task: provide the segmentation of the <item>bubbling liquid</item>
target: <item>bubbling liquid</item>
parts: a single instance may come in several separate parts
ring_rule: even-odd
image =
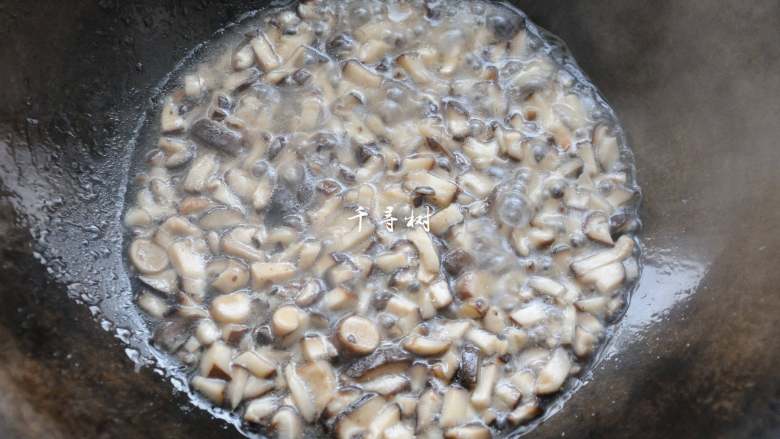
[[[607,324],[617,316],[638,270],[634,238],[638,197],[629,156],[611,111],[573,64],[514,9],[480,1],[321,1],[303,2],[264,13],[215,42],[208,58],[176,78],[162,105],[156,145],[150,146],[135,180],[135,201],[123,217],[131,237],[127,257],[141,285],[136,301],[155,327],[154,344],[189,367],[191,387],[218,406],[282,438],[296,438],[315,431],[346,438],[487,437],[527,424],[542,413],[542,398],[560,393],[569,378],[579,374],[603,340]]]

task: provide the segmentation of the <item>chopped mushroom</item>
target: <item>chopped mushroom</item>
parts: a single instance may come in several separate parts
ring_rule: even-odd
[[[245,408],[244,417],[244,421],[255,423],[262,423],[274,413],[279,407],[278,396],[269,396],[250,401]]]
[[[201,358],[200,365],[200,372],[201,376],[212,378],[216,378],[229,380],[231,377],[231,370],[230,365],[232,354],[232,349],[228,346],[221,342],[215,342],[205,351]]]
[[[194,389],[201,393],[217,405],[221,405],[224,400],[224,395],[227,383],[223,380],[219,379],[205,378],[197,376],[192,379],[192,385]]]
[[[249,297],[244,292],[237,292],[220,296],[214,299],[211,305],[211,313],[214,319],[222,323],[242,323],[249,318],[251,310],[251,302]]]
[[[443,399],[440,418],[439,419],[439,425],[445,428],[449,427],[453,427],[462,423],[468,418],[466,417],[469,404],[469,393],[464,389],[456,387],[449,387],[445,393]]]
[[[354,354],[361,355],[371,354],[377,347],[380,340],[380,335],[374,323],[365,318],[357,316],[350,316],[342,321],[337,328],[337,335],[339,344],[349,352]]]
[[[296,412],[291,407],[281,407],[272,418],[271,425],[275,431],[277,439],[299,439],[303,437],[303,426],[301,420]]]
[[[287,280],[294,276],[296,270],[293,264],[285,262],[270,263],[262,262],[258,262],[251,265],[252,280],[254,288],[262,288],[267,282],[282,282]]]
[[[430,388],[421,395],[417,407],[417,433],[423,432],[433,424],[442,407],[443,400],[441,395],[437,393],[434,389]]]
[[[470,424],[462,426],[454,427],[446,430],[445,434],[445,438],[450,439],[490,439],[492,435],[489,428],[480,424]]]
[[[403,344],[404,349],[406,350],[422,356],[433,356],[441,354],[447,350],[451,343],[449,340],[439,340],[424,336],[412,335]]]
[[[559,390],[569,373],[571,362],[569,355],[563,348],[558,348],[553,353],[549,361],[542,369],[539,374],[536,387],[536,393],[541,394],[548,394]]]
[[[178,289],[179,285],[178,276],[175,270],[169,269],[160,272],[143,276],[139,276],[139,280],[150,287],[158,291],[169,294],[174,294]]]
[[[149,292],[144,292],[138,299],[139,306],[148,314],[157,318],[163,318],[169,309],[169,307],[165,301],[159,297]]]
[[[158,273],[168,266],[169,260],[165,250],[152,242],[144,239],[137,239],[130,245],[130,258],[133,264],[139,272],[146,274]]]
[[[183,130],[185,127],[185,121],[180,115],[177,107],[173,100],[169,99],[164,103],[161,115],[161,131],[164,133],[171,133]]]
[[[150,318],[154,345],[176,357],[190,375],[191,388],[259,430],[285,439],[324,434],[347,439],[486,438],[526,426],[589,360],[626,302],[631,283],[639,278],[637,205],[640,193],[622,134],[605,103],[593,97],[593,88],[520,13],[482,0],[463,9],[458,2],[378,2],[374,7],[361,0],[316,0],[270,9],[251,19],[249,33],[225,40],[214,55],[173,79],[160,100],[159,121],[132,182],[135,195],[122,219],[128,233],[127,263],[135,278],[134,304]]]
[[[299,328],[302,322],[301,310],[293,306],[284,306],[279,308],[274,312],[272,320],[272,327],[275,334],[279,336],[285,336],[291,334]]]
[[[221,273],[217,277],[212,283],[211,285],[223,293],[227,293],[238,290],[246,285],[249,279],[249,274],[243,267],[237,266],[232,266],[227,268]]]
[[[248,351],[241,354],[234,359],[234,363],[249,370],[254,376],[261,378],[267,377],[276,372],[276,363],[271,359],[257,352]]]
[[[440,263],[438,254],[429,235],[421,229],[416,229],[407,234],[408,239],[413,243],[419,252],[420,262],[420,278],[424,281],[431,281],[439,272]]]

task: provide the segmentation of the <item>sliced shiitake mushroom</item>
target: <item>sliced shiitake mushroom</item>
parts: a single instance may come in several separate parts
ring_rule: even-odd
[[[632,235],[639,225],[633,204],[639,193],[621,147],[620,130],[600,121],[599,108],[545,51],[534,50],[521,20],[489,5],[472,5],[485,19],[483,25],[462,26],[464,17],[445,13],[448,5],[423,2],[433,41],[407,31],[419,23],[414,4],[390,4],[374,13],[360,5],[336,9],[319,2],[302,2],[294,8],[275,12],[215,64],[192,69],[162,101],[159,139],[147,157],[136,201],[123,218],[132,235],[127,258],[146,287],[137,297],[138,307],[159,322],[152,342],[197,369],[191,386],[215,403],[236,411],[243,402],[243,418],[285,438],[303,438],[305,425],[321,422],[332,435],[345,438],[489,438],[495,428],[526,423],[541,412],[539,398],[558,392],[605,335],[605,321],[623,305],[622,286],[639,276]],[[352,208],[365,213],[357,222]]]
[[[380,335],[375,323],[363,317],[357,316],[350,316],[340,322],[336,330],[339,343],[347,352],[357,355],[365,355],[369,354],[375,350],[379,344],[380,340]]]
[[[130,260],[139,272],[146,274],[158,273],[167,267],[169,262],[168,256],[165,249],[146,239],[137,239],[132,242],[129,250]]]

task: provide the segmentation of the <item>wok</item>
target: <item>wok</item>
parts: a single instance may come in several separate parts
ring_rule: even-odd
[[[780,171],[780,121],[780,3],[773,0],[603,1],[523,0],[516,2],[536,23],[559,35],[616,110],[634,148],[639,182],[644,191],[642,241],[646,258],[639,286],[596,367],[582,377],[583,384],[563,406],[526,437],[625,438],[715,437],[780,438],[780,324],[780,268]],[[0,7],[0,228],[3,238],[0,255],[0,438],[36,438],[241,437],[236,429],[207,412],[192,407],[185,393],[173,391],[171,380],[156,366],[136,367],[147,358],[144,331],[126,331],[136,324],[127,308],[129,283],[123,271],[120,217],[134,132],[159,83],[194,46],[246,12],[266,6],[264,1],[231,2],[82,0],[42,1],[1,0]]]

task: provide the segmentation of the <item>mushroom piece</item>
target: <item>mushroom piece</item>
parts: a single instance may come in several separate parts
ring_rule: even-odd
[[[494,306],[488,307],[488,309],[482,319],[483,328],[495,334],[500,334],[507,326],[506,315],[504,311],[498,307]]]
[[[269,282],[277,283],[286,281],[293,277],[296,271],[295,267],[292,263],[284,262],[256,262],[251,265],[251,271],[253,287],[257,289],[261,288]]]
[[[158,291],[169,294],[173,294],[178,290],[179,286],[178,276],[175,270],[169,269],[158,273],[143,275],[145,276],[139,276],[139,280],[150,287]]]
[[[413,431],[409,427],[402,423],[397,423],[384,430],[383,435],[384,439],[412,439],[415,437]]]
[[[508,344],[506,340],[499,339],[496,335],[481,329],[473,328],[467,332],[465,338],[470,341],[480,349],[483,354],[488,355],[492,355],[496,354],[503,355],[508,350]]]
[[[302,311],[295,306],[287,305],[279,308],[273,313],[272,322],[272,328],[275,335],[282,337],[288,335],[298,330],[302,322]]]
[[[407,53],[401,55],[396,58],[396,63],[402,67],[417,84],[425,85],[431,83],[436,79],[423,63],[419,53]]]
[[[311,392],[304,382],[297,373],[293,364],[288,364],[284,370],[284,376],[286,383],[296,407],[305,421],[311,422],[315,419],[317,412]]]
[[[407,267],[410,263],[410,259],[408,254],[400,251],[390,252],[378,255],[375,259],[376,266],[385,273],[393,272],[401,268]]]
[[[461,353],[460,366],[458,372],[458,379],[461,383],[469,388],[473,388],[476,384],[480,368],[480,350],[475,346],[467,343],[462,349]]]
[[[249,377],[249,372],[242,368],[238,367],[233,367],[232,377],[225,390],[225,395],[229,407],[233,410],[235,410],[244,398],[244,390]]]
[[[279,398],[276,396],[269,396],[250,401],[246,406],[244,412],[244,420],[253,423],[264,423],[279,407]]]
[[[602,266],[616,262],[620,262],[630,256],[634,246],[634,242],[630,237],[623,235],[618,239],[613,248],[599,252],[590,256],[575,261],[570,265],[573,272],[579,277]]]
[[[215,378],[227,380],[231,380],[231,370],[230,365],[232,354],[232,348],[221,342],[215,342],[204,352],[201,358],[199,371],[201,376],[211,378]]]
[[[322,303],[326,309],[333,311],[343,310],[353,307],[358,297],[353,292],[342,287],[336,287],[325,293]]]
[[[337,328],[337,338],[340,346],[347,350],[350,353],[358,355],[365,355],[369,354],[375,350],[379,344],[380,339],[380,335],[375,324],[371,321],[363,317],[357,316],[351,316],[341,321]]]
[[[349,81],[355,84],[371,89],[377,88],[381,85],[382,77],[372,72],[363,65],[356,61],[350,60],[345,63],[343,69],[343,76]]]
[[[184,129],[186,125],[185,121],[179,114],[177,106],[172,99],[167,99],[164,104],[161,114],[161,131],[164,133],[172,133],[180,131]]]
[[[571,366],[571,361],[568,354],[564,348],[557,348],[553,353],[546,365],[542,368],[537,379],[536,390],[536,394],[548,394],[553,393],[559,390],[569,373]]]
[[[408,353],[397,348],[379,348],[369,355],[357,359],[352,362],[343,370],[343,374],[351,378],[360,378],[384,366],[396,364],[406,364],[412,359]]]
[[[616,291],[619,286],[624,282],[626,275],[625,268],[623,264],[619,262],[614,262],[595,269],[581,276],[580,280],[586,284],[595,285],[597,290],[603,294],[611,294]]]
[[[206,346],[210,345],[219,339],[220,335],[220,330],[217,326],[212,320],[208,319],[201,319],[198,323],[195,334],[197,339],[202,345]]]
[[[452,250],[446,254],[443,259],[443,264],[446,271],[451,275],[456,276],[462,272],[467,266],[473,262],[473,258],[470,253],[462,249],[458,248]]]
[[[594,297],[585,298],[577,301],[574,305],[580,310],[591,314],[595,316],[603,317],[606,309],[609,298],[602,296],[592,296]]]
[[[251,374],[248,378],[244,387],[243,398],[244,400],[257,398],[265,394],[275,388],[275,381],[260,379],[252,375]]]
[[[448,306],[452,303],[453,299],[448,283],[444,280],[440,280],[433,283],[428,287],[427,292],[431,299],[432,304],[437,310]]]
[[[190,74],[184,76],[184,85],[185,95],[190,98],[195,98],[199,97],[203,93],[205,86],[203,79],[200,75],[196,74]]]
[[[536,400],[532,400],[525,403],[519,405],[511,412],[507,418],[514,426],[532,419],[541,413],[541,409],[540,409]]]
[[[169,259],[165,249],[146,239],[137,239],[132,242],[129,251],[130,260],[139,272],[146,274],[158,273],[165,269],[169,263]]]
[[[247,44],[242,47],[236,51],[233,55],[232,61],[232,65],[235,70],[242,70],[246,69],[250,67],[254,64],[254,55],[253,50],[251,45]]]
[[[301,341],[301,350],[305,359],[309,361],[326,360],[337,356],[338,352],[334,346],[321,334],[311,334],[305,336]]]
[[[460,186],[463,191],[475,196],[480,199],[488,197],[493,191],[497,184],[497,181],[481,172],[472,171],[464,174],[459,177],[458,180]]]
[[[462,424],[467,418],[467,413],[469,406],[469,394],[467,390],[460,388],[451,386],[446,391],[444,395],[439,420],[439,425],[444,428],[453,427]]]
[[[386,402],[381,396],[369,394],[349,405],[342,415],[337,418],[335,429],[336,436],[340,438],[350,438],[366,434],[369,427],[373,421],[377,419],[380,412],[385,406]]]
[[[402,344],[404,349],[421,356],[435,356],[441,354],[448,350],[452,342],[449,340],[440,340],[429,337],[415,335],[411,335]]]
[[[449,383],[455,375],[457,371],[460,359],[455,349],[450,348],[445,354],[440,357],[440,361],[434,363],[431,367],[431,371],[434,376],[445,382]]]
[[[430,187],[434,194],[427,197],[439,207],[447,207],[452,201],[457,191],[457,185],[445,179],[426,171],[418,170],[407,174],[404,185],[407,189],[412,190],[419,187]]]
[[[400,421],[400,410],[397,404],[386,404],[377,414],[369,424],[367,430],[367,437],[379,437],[383,435],[383,432]]]
[[[459,207],[455,204],[451,204],[451,205],[433,215],[430,220],[430,228],[433,233],[437,235],[442,235],[448,231],[451,226],[458,224],[463,221],[463,215],[461,212]]]
[[[275,51],[265,34],[261,34],[251,40],[250,45],[260,66],[267,72],[273,70],[281,65],[281,61]]]
[[[190,129],[190,133],[193,138],[214,149],[232,155],[237,155],[240,151],[242,147],[242,135],[238,132],[232,130],[223,124],[210,119],[203,118],[195,122]]]
[[[214,319],[222,323],[243,323],[249,318],[251,311],[251,301],[248,294],[241,292],[229,294],[219,296],[212,301],[210,310]]]
[[[418,251],[421,262],[419,276],[421,280],[429,282],[439,273],[440,265],[439,257],[434,246],[430,235],[423,230],[419,229],[415,229],[407,234],[407,238],[414,244]]]
[[[619,160],[620,154],[620,149],[616,137],[610,134],[607,125],[601,125],[593,131],[592,143],[594,146],[594,151],[598,161],[605,171],[611,171],[613,168],[615,163]]]
[[[464,138],[469,134],[470,130],[468,122],[468,115],[464,108],[455,101],[449,101],[445,103],[445,113],[447,121],[447,126],[449,131],[453,138],[458,139]]]
[[[299,439],[303,438],[303,424],[297,413],[290,407],[284,407],[280,408],[273,417],[271,422],[271,426],[276,433],[276,439]]]
[[[447,429],[444,436],[447,439],[490,439],[492,435],[489,428],[481,424],[468,424],[466,425],[460,426]]]
[[[147,291],[141,294],[138,299],[138,305],[148,314],[156,318],[163,318],[169,309],[168,304],[161,298]]]
[[[416,416],[416,432],[421,433],[432,426],[442,407],[442,396],[432,388],[430,388],[420,395]]]
[[[476,169],[483,170],[489,167],[498,156],[498,145],[495,141],[487,142],[481,142],[470,136],[465,142],[463,148],[463,152],[470,158]]]
[[[480,368],[476,386],[473,391],[471,397],[471,404],[478,410],[482,410],[490,406],[494,387],[498,376],[498,366],[495,362],[490,364],[484,365]]]
[[[378,39],[373,39],[364,43],[360,48],[358,52],[358,58],[362,62],[372,64],[379,61],[392,47],[383,41]]]
[[[203,255],[206,245],[204,241],[190,238],[173,243],[168,250],[168,255],[173,266],[182,279],[182,289],[191,296],[197,300],[201,300],[205,296],[206,280],[205,260]]]
[[[305,383],[311,394],[315,409],[315,418],[321,414],[335,394],[338,382],[334,371],[329,361],[317,360],[300,365],[296,370],[298,375]]]
[[[182,184],[183,189],[190,192],[202,192],[204,189],[207,181],[211,176],[217,167],[216,156],[213,154],[204,154],[195,159],[188,172]]]
[[[200,218],[199,224],[203,229],[210,230],[218,230],[227,228],[237,226],[245,222],[245,218],[241,211],[231,208],[221,206],[211,210]]]
[[[225,381],[220,379],[206,378],[199,376],[195,376],[191,381],[192,387],[200,393],[204,395],[215,404],[220,405],[223,403],[225,395],[225,391],[227,384]]]
[[[295,300],[296,306],[305,307],[312,305],[321,297],[322,289],[321,283],[314,280],[310,280],[304,284],[296,295]]]
[[[584,232],[589,238],[595,241],[610,245],[614,244],[610,231],[610,228],[607,216],[600,212],[595,212],[588,215],[583,226]]]
[[[528,286],[537,291],[555,298],[562,296],[566,291],[566,287],[554,280],[546,277],[534,276],[528,280]]]
[[[258,352],[246,351],[236,357],[233,361],[236,364],[250,371],[255,376],[259,378],[265,378],[276,372],[277,363],[274,360]]]
[[[388,375],[383,375],[370,381],[362,383],[360,384],[364,391],[377,393],[383,396],[391,396],[397,393],[407,390],[410,386],[409,378],[403,375],[393,374]]]
[[[246,269],[238,265],[234,265],[227,268],[218,275],[216,279],[212,282],[212,286],[223,293],[229,293],[244,287],[247,283],[249,279],[249,275]]]

